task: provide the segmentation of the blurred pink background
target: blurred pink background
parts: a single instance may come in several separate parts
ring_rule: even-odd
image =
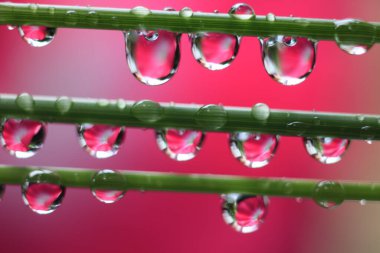
[[[112,205],[106,205],[96,200],[87,189],[68,189],[62,206],[50,215],[37,215],[22,203],[20,187],[9,186],[0,205],[1,242],[0,252],[165,252],[290,252],[378,252],[378,235],[380,231],[380,204],[370,203],[363,207],[356,202],[346,202],[334,210],[324,210],[308,199],[299,204],[294,199],[272,198],[265,223],[254,234],[239,234],[225,224],[221,215],[220,199],[218,195],[131,191],[120,201]],[[272,80],[266,73],[262,65],[258,40],[253,37],[243,38],[238,56],[228,69],[212,72],[204,68],[193,59],[187,35],[181,37],[181,60],[178,72],[168,83],[158,87],[150,87],[140,84],[131,74],[126,63],[123,37],[121,31],[110,31],[59,29],[55,39],[49,46],[34,49],[21,40],[17,31],[10,31],[0,26],[1,73],[0,77],[1,93],[15,93],[28,92],[32,94],[103,98],[146,99],[184,103],[219,103],[236,106],[249,106],[262,101],[274,108],[366,113],[380,113],[378,77],[380,46],[375,46],[364,56],[351,56],[340,50],[334,42],[319,42],[315,70],[304,83],[294,87],[285,87]],[[128,129],[125,142],[117,156],[109,159],[96,160],[80,148],[74,125],[48,125],[48,133],[45,146],[35,157],[20,161],[1,150],[0,155],[1,163],[6,164],[140,170],[241,175],[254,177],[258,176],[360,180],[380,180],[379,143],[368,144],[361,141],[353,141],[343,160],[336,165],[322,165],[308,156],[299,138],[282,137],[276,156],[267,167],[255,170],[244,167],[230,153],[226,134],[208,134],[202,150],[195,159],[187,162],[177,162],[167,157],[157,147],[152,130]],[[345,1],[258,0],[248,2],[258,15],[266,15],[269,11],[277,15],[329,18],[357,18],[370,21],[379,21],[380,2],[375,0]],[[140,5],[159,10],[169,5],[177,10],[189,5],[194,11],[214,11],[227,12],[236,1],[176,0],[82,1],[56,0],[37,3],[84,5],[129,8]]]

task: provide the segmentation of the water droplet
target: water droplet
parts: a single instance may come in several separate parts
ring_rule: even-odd
[[[357,117],[358,121],[363,122],[365,118],[365,116],[363,115],[357,115]]]
[[[347,149],[350,143],[350,141],[346,139],[335,138],[327,137],[317,137],[313,138],[304,138],[304,144],[308,154],[320,162],[326,164],[331,164],[339,162],[341,160],[344,153]]]
[[[34,156],[36,153],[43,145],[46,133],[46,128],[44,124],[40,122],[31,120],[23,119],[7,119],[2,122],[1,140],[2,146],[12,155],[18,158],[28,158]]]
[[[18,95],[15,101],[16,105],[21,109],[24,111],[28,112],[32,112],[34,108],[34,100],[32,96],[30,94],[26,93],[20,93],[22,94]]]
[[[33,3],[34,4],[30,4],[29,7],[31,9],[32,13],[35,13],[33,14],[37,13],[38,7],[38,5]]]
[[[50,15],[54,15],[55,13],[55,8],[54,7],[50,7],[48,8],[49,12]]]
[[[126,101],[122,99],[118,99],[117,102],[117,107],[121,110],[122,110],[126,109],[127,105]]]
[[[190,18],[193,14],[193,13],[192,9],[188,7],[184,7],[184,8],[180,10],[179,15],[184,18]]]
[[[0,185],[0,203],[2,201],[4,196],[5,190],[5,185],[1,184]]]
[[[264,38],[260,38],[260,41],[262,53],[262,60],[267,73],[275,80],[280,83],[288,86],[292,85],[296,85],[304,81],[311,73],[314,67],[316,59],[316,55],[317,43],[306,38],[298,37],[297,38],[293,37],[278,35],[279,36]]]
[[[243,132],[239,132],[230,135],[229,140],[230,148],[233,155],[236,158],[246,166],[252,168],[259,168],[267,165],[274,155],[277,149],[279,141],[279,136],[274,135],[253,133]]]
[[[141,100],[143,101],[136,102],[132,107],[132,114],[138,119],[144,122],[152,123],[156,122],[162,118],[164,113],[164,109],[160,106],[160,104],[153,101],[147,100]]]
[[[301,197],[297,197],[295,198],[296,202],[300,204],[301,203],[303,203],[304,199]]]
[[[269,201],[268,197],[264,196],[243,195],[237,194],[227,194],[222,196],[223,203],[222,204],[222,213],[224,221],[234,229],[238,232],[243,233],[251,233],[257,231],[263,222],[268,212],[268,207]]]
[[[229,11],[229,14],[233,17],[239,19],[246,20],[251,19],[255,17],[255,13],[252,7],[244,3],[238,3],[234,5],[233,5]]]
[[[78,20],[78,16],[77,12],[73,10],[68,10],[70,11],[67,11],[65,15],[64,22],[65,24],[71,26],[75,26],[77,24]]]
[[[272,13],[268,13],[266,16],[266,19],[271,22],[274,22],[276,20],[276,16]]]
[[[194,58],[202,65],[207,68],[211,70],[220,70],[225,68],[229,66],[235,58],[238,52],[240,43],[240,37],[231,34],[227,34],[207,32],[203,32],[190,35],[192,51]]]
[[[137,6],[132,9],[131,8],[131,13],[132,13],[137,16],[142,17],[144,17],[150,14],[151,13],[150,9],[147,8],[142,6]]]
[[[269,118],[270,114],[270,109],[268,105],[264,103],[256,103],[252,108],[251,113],[252,117],[256,119],[256,120],[265,121]]]
[[[56,28],[53,28],[41,26],[29,26],[25,25],[19,27],[18,30],[22,39],[30,45],[34,47],[42,47],[47,45],[51,43],[53,40],[56,33]]]
[[[335,21],[335,38],[336,42],[341,49],[346,52],[352,55],[361,55],[367,52],[371,48],[375,41],[376,35],[376,28],[374,25],[357,20],[351,19],[343,19],[345,20]],[[358,45],[352,38],[359,37],[366,38],[365,44]]]
[[[365,206],[367,203],[367,201],[365,199],[361,199],[359,202],[361,206]]]
[[[186,161],[194,158],[201,148],[204,140],[205,136],[201,131],[174,129],[166,129],[162,130],[156,130],[156,140],[159,148],[164,152],[171,158],[178,161]]]
[[[129,67],[133,75],[141,82],[148,85],[159,85],[169,81],[172,76],[176,73],[180,59],[180,53],[179,42],[181,34],[174,33],[162,30],[153,31],[153,33],[149,32],[152,36],[147,37],[145,32],[135,30],[124,33],[126,46],[126,54]]]
[[[122,174],[113,170],[108,169],[104,169],[99,171],[93,176],[91,184],[91,189],[93,196],[100,201],[107,204],[114,203],[119,200],[125,195],[125,191],[120,190],[110,189],[107,186],[111,185],[116,188],[125,186],[126,182]]]
[[[313,198],[316,203],[320,206],[326,208],[333,208],[338,206],[344,201],[344,197],[345,195],[344,190],[341,184],[337,182],[331,181],[320,181],[315,187],[313,193]]]
[[[195,119],[198,124],[206,128],[212,129],[217,130],[215,129],[219,129],[224,126],[227,121],[227,113],[222,106],[214,105],[210,104],[212,105],[206,105],[200,108],[198,111]]]
[[[93,24],[97,24],[99,20],[99,16],[97,12],[95,11],[89,11],[87,15],[87,19],[89,22]]]
[[[98,99],[97,104],[97,105],[101,107],[105,107],[109,105],[109,103],[110,103],[108,99]]]
[[[108,158],[113,156],[117,154],[122,143],[124,139],[125,133],[124,127],[117,126],[103,125],[83,124],[77,127],[77,131],[79,136],[79,140],[82,147],[84,149],[92,156],[98,158]]]
[[[57,109],[61,114],[65,114],[70,111],[72,105],[72,101],[69,97],[61,96],[63,97],[59,97],[56,101],[56,105],[55,103]]]
[[[39,214],[47,214],[51,213],[57,209],[61,204],[63,200],[65,193],[65,187],[61,184],[60,177],[51,171],[45,170],[37,170],[30,172],[22,186],[22,196],[25,204],[33,211]]]
[[[7,29],[11,31],[15,29],[16,27],[17,29],[17,26],[11,25],[7,25]]]

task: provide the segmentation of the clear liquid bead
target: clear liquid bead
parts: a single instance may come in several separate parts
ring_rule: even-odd
[[[173,129],[165,129],[156,131],[156,140],[159,148],[164,152],[172,159],[179,161],[187,161],[194,158],[201,148],[205,137],[204,133],[200,131],[189,130]]]
[[[147,85],[160,85],[170,80],[170,79],[177,71],[180,60],[180,40],[181,34],[173,33],[165,30],[149,31],[134,30],[124,33],[125,38],[127,62],[132,73],[138,80]]]
[[[321,207],[330,209],[339,206],[344,200],[345,195],[344,190],[344,189],[340,183],[332,181],[320,181],[315,187],[313,193],[313,198],[316,203]]]
[[[229,15],[230,15],[235,18],[245,20],[251,19],[255,17],[255,13],[252,7],[247,4],[243,3],[238,3],[234,5],[233,5],[229,11]]]
[[[222,213],[224,221],[234,229],[238,232],[245,233],[251,233],[257,231],[263,222],[268,212],[268,207],[269,201],[268,197],[264,196],[245,195],[237,194],[227,194],[222,196],[223,203],[222,204]]]
[[[304,144],[308,154],[314,158],[318,161],[324,164],[331,164],[339,162],[342,158],[343,155],[347,149],[350,143],[350,141],[346,139],[335,138],[327,137],[317,137],[315,138],[304,138]]]
[[[25,42],[34,47],[42,47],[47,45],[51,43],[55,36],[56,32],[56,28],[47,27],[41,26],[29,26],[25,25],[18,28],[20,35]]]
[[[1,137],[1,142],[3,147],[12,155],[18,158],[28,158],[34,156],[38,150],[42,148],[46,133],[46,128],[44,123],[37,121],[30,120],[24,119],[7,119],[2,122]]]
[[[261,49],[262,53],[262,60],[267,73],[275,80],[280,83],[287,86],[296,85],[304,81],[309,76],[313,69],[316,61],[316,57],[317,43],[307,38],[286,36],[278,35],[279,36],[264,38],[260,38]]]
[[[82,147],[84,149],[92,156],[98,158],[108,158],[113,156],[117,154],[122,143],[125,135],[125,131],[124,127],[107,125],[82,124],[83,125],[78,126],[77,131],[79,136],[79,140]]]
[[[61,183],[59,176],[53,172],[48,170],[37,170],[30,172],[22,186],[22,196],[25,204],[33,211],[39,214],[47,214],[51,213],[57,209],[61,204],[63,200],[65,193],[65,187]]]
[[[121,190],[109,189],[105,186],[112,184],[113,187],[123,187],[126,183],[124,178],[122,174],[113,170],[108,169],[104,169],[97,172],[93,177],[91,183],[91,190],[94,197],[100,201],[104,203],[109,204],[114,203],[119,200],[124,196],[125,192]]]
[[[230,134],[229,141],[230,149],[234,157],[246,166],[252,168],[260,168],[267,165],[274,155],[277,149],[279,141],[279,136],[274,135],[242,132]]]
[[[227,34],[207,32],[201,32],[203,33],[190,34],[192,52],[194,57],[200,64],[208,69],[213,70],[220,70],[225,68],[229,66],[235,58],[238,52],[241,38],[238,36]]]

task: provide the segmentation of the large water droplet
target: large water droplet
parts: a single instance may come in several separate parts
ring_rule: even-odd
[[[198,124],[204,127],[216,130],[224,126],[227,121],[227,113],[222,106],[215,105],[209,104],[211,105],[206,105],[200,108],[198,111],[195,119]]]
[[[21,93],[21,94],[17,96],[15,102],[18,107],[24,111],[28,112],[32,112],[34,108],[34,100],[32,96],[30,94],[26,93]]]
[[[141,82],[148,85],[159,85],[169,81],[172,76],[176,73],[180,59],[180,53],[179,42],[181,34],[174,33],[162,30],[154,31],[140,31],[135,30],[124,33],[126,46],[126,54],[129,67],[133,75]]]
[[[344,190],[340,183],[332,181],[320,181],[315,187],[313,193],[313,198],[316,203],[320,206],[326,208],[331,208],[339,206],[344,200],[345,195]]]
[[[25,25],[18,28],[20,35],[25,42],[34,47],[42,47],[47,45],[52,42],[56,33],[56,28],[47,27],[41,26],[29,26]]]
[[[124,139],[125,132],[124,127],[107,125],[82,124],[77,129],[81,146],[92,156],[98,158],[108,158],[113,156],[117,154],[122,143]]]
[[[239,195],[241,194],[227,194],[222,196],[223,202],[222,207],[222,211],[223,217],[225,222],[237,231],[243,233],[251,233],[257,231],[264,220],[267,214],[268,210],[269,199],[265,196]]]
[[[240,43],[240,37],[235,35],[207,32],[200,33],[192,34],[190,36],[192,48],[192,52],[195,59],[202,65],[207,68],[211,70],[220,70],[225,68],[229,66],[235,58],[238,52]]]
[[[287,36],[277,35],[279,36],[264,38],[260,38],[260,41],[262,53],[262,58],[264,66],[267,72],[273,79],[282,84],[290,86],[291,85],[296,85],[304,81],[312,71],[314,67],[316,59],[316,53],[317,43],[306,38],[299,37],[295,38]]]
[[[268,105],[264,103],[258,103],[253,106],[251,111],[252,117],[256,119],[257,120],[264,121],[268,119],[270,115],[270,109]]]
[[[29,206],[31,210],[39,214],[48,214],[56,210],[61,204],[65,194],[65,187],[61,183],[59,176],[51,171],[45,170],[37,170],[30,172],[22,186],[22,196],[25,204]]]
[[[243,3],[238,3],[234,5],[233,5],[229,11],[229,14],[233,17],[238,19],[247,20],[255,17],[255,13],[252,7],[247,4]]]
[[[274,135],[242,132],[237,133],[231,134],[229,138],[230,148],[233,155],[236,158],[246,166],[253,168],[259,168],[267,165],[274,155],[277,149],[279,141],[279,136]]]
[[[357,20],[351,19],[343,19],[345,20],[335,21],[335,39],[339,47],[346,52],[353,55],[361,55],[367,52],[372,46],[375,42],[376,34],[376,28],[374,25]],[[359,45],[353,42],[350,37],[354,37],[353,33],[357,36],[361,36],[367,39],[364,44]]]
[[[34,156],[36,153],[43,145],[46,133],[46,129],[45,125],[41,122],[31,120],[23,119],[7,119],[2,122],[1,137],[1,142],[3,147],[12,155],[18,158],[28,158]]]
[[[107,186],[111,185],[116,188],[124,186],[126,182],[122,174],[118,172],[108,169],[103,170],[99,171],[93,176],[91,184],[91,190],[93,195],[100,201],[107,204],[114,203],[119,200],[124,196],[125,192],[120,190],[111,189]]]
[[[186,161],[194,158],[200,149],[203,143],[205,135],[201,131],[174,129],[165,129],[156,131],[156,138],[159,148],[163,151],[171,158],[178,161]]]
[[[148,100],[141,100],[143,101],[136,102],[132,107],[132,114],[138,119],[144,122],[151,123],[153,123],[161,119],[164,113],[164,108],[162,108],[160,104],[156,102]]]
[[[332,164],[340,161],[344,153],[347,149],[349,145],[350,141],[346,139],[335,138],[327,137],[316,137],[314,138],[304,138],[304,144],[308,154],[320,162],[326,164]]]

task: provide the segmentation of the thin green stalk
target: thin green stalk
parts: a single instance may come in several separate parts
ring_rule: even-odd
[[[45,96],[32,96],[25,93],[20,95],[0,94],[0,117],[25,118],[48,122],[76,124],[87,123],[117,125],[132,127],[161,129],[166,128],[191,129],[209,132],[229,132],[248,131],[290,136],[301,136],[314,137],[319,136],[369,140],[380,140],[380,115],[367,115],[330,113],[299,111],[291,111],[272,109],[263,104],[257,104],[251,108],[210,105],[206,106],[191,104],[159,103],[146,100],[138,102],[120,100],[92,99]]]
[[[26,24],[53,27],[83,28],[92,29],[124,30],[137,29],[163,29],[175,32],[186,33],[192,33],[204,31],[208,31],[234,34],[244,36],[258,36],[283,35],[307,37],[317,40],[335,40],[335,20],[329,19],[317,19],[286,17],[267,18],[266,16],[257,16],[253,19],[243,20],[235,18],[227,14],[196,12],[190,17],[181,16],[178,11],[164,11],[156,10],[146,11],[139,9],[124,9],[88,7],[26,4],[0,3],[0,24],[24,25]],[[367,23],[363,22],[355,25],[355,29],[347,29],[344,31],[345,41],[349,41],[354,44],[371,44],[374,42],[380,42],[380,33],[378,28],[380,23]]]

